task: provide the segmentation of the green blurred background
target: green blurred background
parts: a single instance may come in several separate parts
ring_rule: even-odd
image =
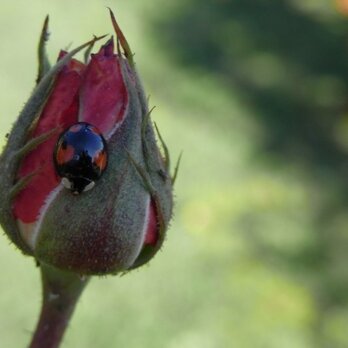
[[[175,216],[164,248],[149,265],[124,277],[94,278],[83,295],[64,341],[63,347],[222,348],[348,348],[348,18],[338,11],[333,0],[178,0],[171,2],[156,0],[111,1],[85,0],[31,0],[1,1],[0,8],[0,106],[0,138],[1,144],[33,87],[36,71],[36,46],[43,19],[48,12],[51,17],[50,57],[54,61],[60,48],[78,44],[97,34],[112,33],[106,6],[112,7],[135,53],[135,58],[152,105],[158,105],[153,115],[175,158],[184,149],[184,155],[176,189]],[[24,257],[1,234],[0,239],[0,348],[25,347],[35,325],[41,300],[39,274],[32,260]]]

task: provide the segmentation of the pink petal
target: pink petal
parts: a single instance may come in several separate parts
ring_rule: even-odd
[[[113,40],[111,40],[103,46],[97,54],[92,55],[91,60],[86,69],[85,77],[81,87],[80,96],[80,109],[79,120],[90,123],[97,127],[107,139],[123,120],[128,102],[128,96],[126,87],[122,76],[120,64],[118,56],[114,54]]]
[[[53,134],[50,138],[27,155],[22,162],[18,175],[19,179],[33,172],[38,172],[27,186],[19,193],[14,202],[13,211],[15,217],[25,223],[31,223],[36,221],[39,214],[40,210],[49,194],[60,183],[55,171],[52,158],[55,145],[61,131],[72,124],[77,122],[79,105],[78,92],[82,78],[81,76],[85,67],[82,63],[72,59],[69,64],[58,74],[53,90],[40,117],[38,124],[32,135],[32,138],[36,137],[58,127],[57,133]],[[60,56],[64,55],[63,51]]]

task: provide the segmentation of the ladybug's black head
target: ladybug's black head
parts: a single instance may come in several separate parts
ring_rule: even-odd
[[[63,186],[70,190],[74,195],[79,195],[80,193],[88,191],[94,187],[95,183],[95,182],[85,178],[81,177],[69,178],[71,179],[64,177],[63,176],[62,181]]]

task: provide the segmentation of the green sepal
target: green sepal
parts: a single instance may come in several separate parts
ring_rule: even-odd
[[[183,153],[184,152],[181,152],[177,160],[173,175],[171,181],[172,179],[172,184],[174,187],[174,185],[176,181],[180,165]]]
[[[46,42],[48,41],[49,37],[48,27],[49,21],[49,16],[47,15],[44,22],[40,37],[38,48],[38,59],[39,63],[37,79],[36,78],[36,83],[39,83],[45,74],[50,70],[51,66],[49,60],[47,56],[46,47]]]
[[[19,149],[15,155],[17,160],[19,160],[35,149],[41,144],[43,143],[50,138],[53,134],[57,133],[60,129],[61,128],[57,127],[36,137],[31,139],[20,149]]]
[[[84,56],[84,63],[87,64],[88,64],[89,58],[92,51],[94,47],[95,43],[95,41],[93,41],[87,48],[85,51]],[[96,36],[93,37],[96,38]]]
[[[149,192],[151,196],[155,195],[155,189],[152,184],[147,172],[146,171],[141,165],[137,163],[130,153],[127,150],[127,154],[130,161],[134,167],[136,171],[139,175],[142,180],[143,185],[145,189]]]
[[[133,58],[134,54],[133,54],[127,41],[121,29],[118,24],[114,15],[114,14],[110,8],[107,9],[109,9],[112,22],[114,29],[118,39],[118,41],[121,45],[124,51],[124,54],[128,61],[131,67],[134,68],[134,62]]]
[[[11,201],[26,187],[39,171],[35,171],[19,179],[12,187],[9,193],[9,200]]]
[[[170,178],[166,163],[163,159],[157,144],[154,129],[151,120],[151,114],[148,109],[148,98],[146,98],[141,82],[135,68],[133,68],[139,100],[142,108],[143,120],[142,133],[141,131],[143,155],[145,163],[145,167],[142,167],[142,173],[141,177],[145,177],[151,183],[151,198],[155,206],[159,237],[156,245],[145,245],[133,265],[129,269],[129,271],[145,264],[158,252],[164,242],[169,223],[172,216],[173,203],[172,196],[172,181],[165,178]],[[146,167],[146,176],[145,176],[144,171]]]
[[[157,106],[153,106],[146,114],[143,118],[142,121],[142,128],[141,126],[142,138],[146,137],[145,136],[146,129],[148,125],[148,124],[150,121],[150,117],[153,111],[156,107]]]
[[[166,172],[170,173],[170,156],[168,148],[158,128],[156,123],[154,123],[155,129],[162,146],[164,153],[164,157]]]

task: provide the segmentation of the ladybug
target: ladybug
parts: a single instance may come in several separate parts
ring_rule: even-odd
[[[105,170],[107,165],[107,148],[105,139],[97,127],[85,122],[79,122],[64,130],[59,137],[54,150],[53,160],[57,173],[62,179],[63,186],[70,190],[73,194],[77,195],[93,188],[95,184],[95,181],[99,179]]]

